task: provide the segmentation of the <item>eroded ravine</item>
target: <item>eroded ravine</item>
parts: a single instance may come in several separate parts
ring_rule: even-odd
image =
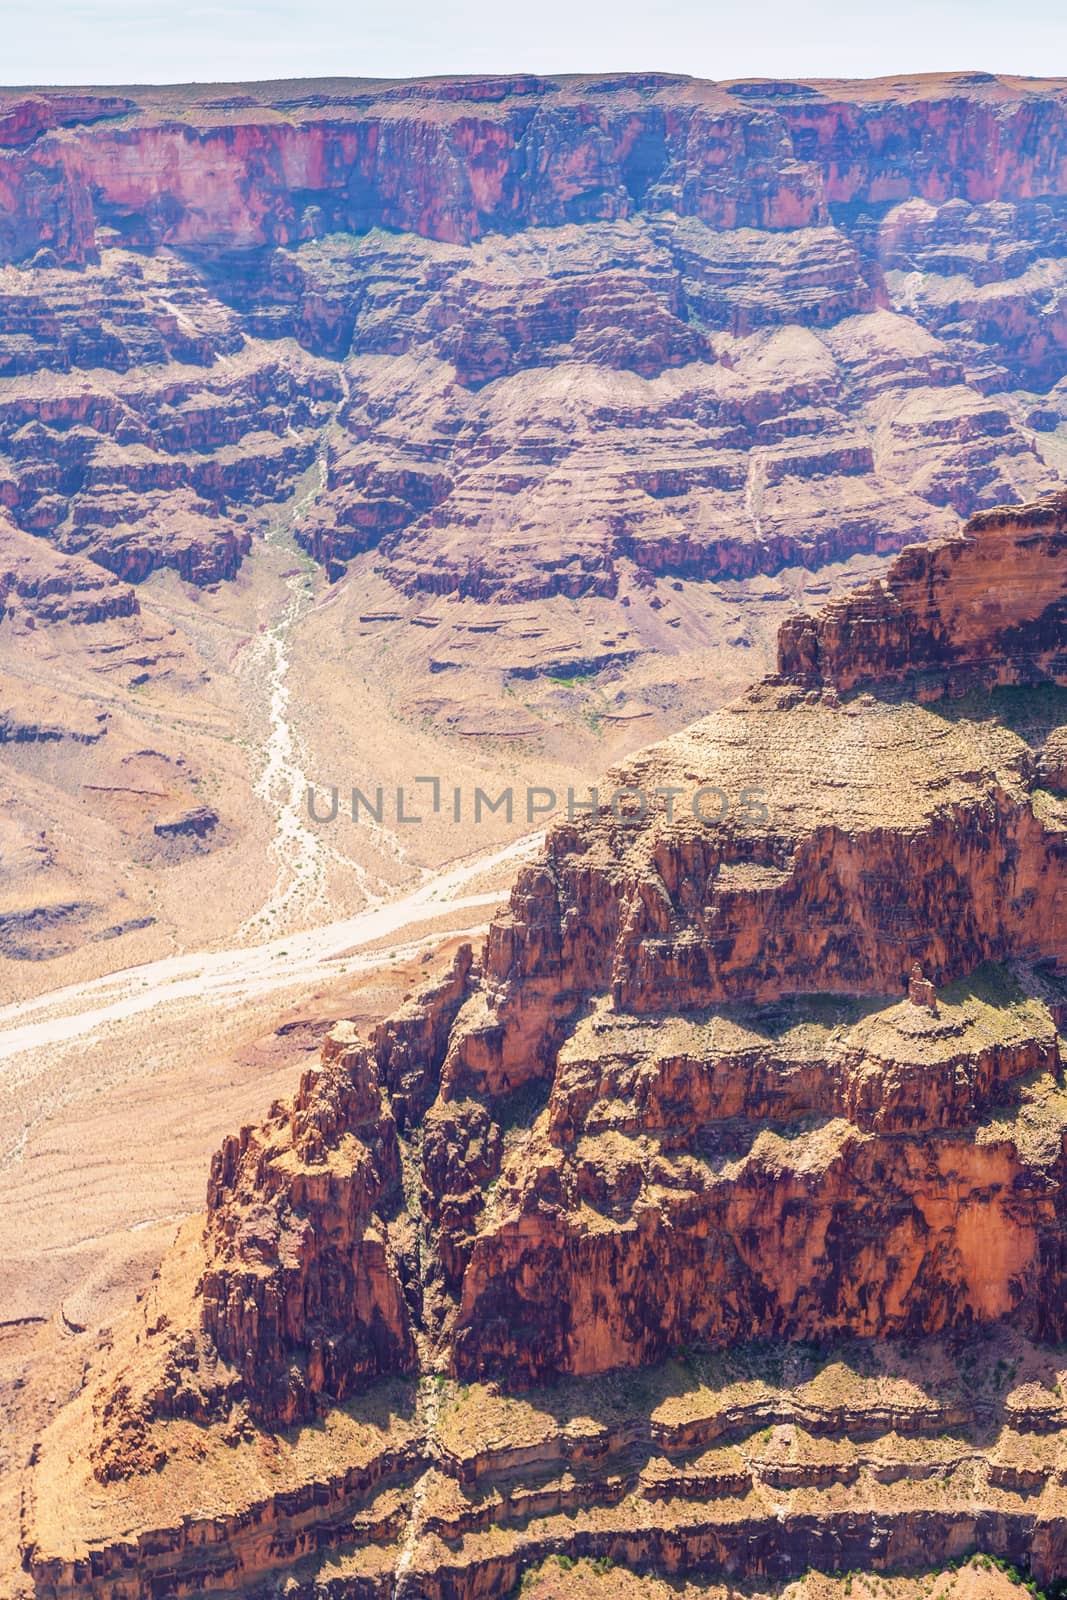
[[[225,998],[265,995],[319,977],[343,956],[348,971],[359,958],[359,949],[391,938],[402,944],[405,930],[418,928],[434,920],[474,914],[474,927],[463,926],[463,932],[480,933],[485,912],[504,898],[504,887],[473,893],[466,892],[478,879],[504,873],[534,856],[544,836],[537,834],[459,860],[425,877],[416,889],[352,916],[256,945],[170,957],[58,990],[0,1010],[0,1061],[44,1046],[85,1037],[104,1025],[181,1000],[214,1004]],[[367,963],[392,959],[395,948],[367,955]],[[438,935],[426,932],[425,941],[430,944]]]

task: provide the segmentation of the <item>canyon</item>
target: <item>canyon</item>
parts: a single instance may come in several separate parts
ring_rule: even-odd
[[[411,781],[396,747],[419,746],[419,771],[572,783],[714,708],[772,665],[778,624],[793,611],[863,584],[907,543],[950,535],[973,511],[1054,491],[1067,466],[1067,93],[1062,82],[968,74],[863,83],[708,83],[668,74],[0,92],[0,968],[6,993],[39,994],[63,974],[79,980],[208,943],[344,917],[458,853],[454,838],[425,828],[402,862],[385,839],[320,849],[297,893],[282,883],[274,839],[288,796],[263,791],[272,663],[284,669],[300,771],[312,782]]]
[[[133,1600],[242,1593],[257,1600],[488,1600],[497,1596],[847,1600],[1011,1600],[1067,1582],[1063,1184],[1067,987],[1067,83],[964,73],[873,82],[711,83],[668,74],[0,90],[0,1019],[2,1228],[17,1244],[0,1270],[0,1592],[6,1600]],[[601,792],[590,810],[559,809],[542,848],[521,811],[454,826],[444,805],[404,829],[398,809],[427,810],[418,773],[464,788]],[[313,825],[304,796],[356,785],[398,796],[384,823]]]
[[[335,1021],[293,1096],[224,1139],[211,1164],[204,1214],[187,1219],[139,1302],[84,1342],[84,1377],[33,1446],[21,1503],[22,1562],[39,1600],[281,1592],[301,1597],[561,1595],[572,1568],[606,1593],[654,1593],[659,1578],[778,1591],[821,1574],[892,1574],[922,1595],[961,1565],[973,1575],[1008,1569],[1053,1592],[1067,1571],[1064,1441],[1064,1028],[1067,1023],[1067,493],[974,515],[956,537],[903,551],[883,577],[781,627],[777,669],[724,707],[608,774],[631,801],[555,822],[477,950],[466,942],[384,1022]],[[759,789],[760,809],[710,815],[689,796]]]

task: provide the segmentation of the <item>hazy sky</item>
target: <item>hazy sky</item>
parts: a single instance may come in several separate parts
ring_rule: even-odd
[[[898,0],[878,8],[834,0],[737,0],[731,4],[679,0],[659,6],[626,0],[424,0],[174,0],[0,0],[0,79],[7,84],[219,81],[300,76],[384,77],[525,70],[544,73],[657,69],[717,78],[756,76],[875,76],[904,72],[976,69],[1033,75],[1067,75],[1067,11],[1063,0]]]

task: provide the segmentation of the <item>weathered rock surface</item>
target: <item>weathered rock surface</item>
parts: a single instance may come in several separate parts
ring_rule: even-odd
[[[1067,341],[1064,211],[1067,193],[1067,98],[1062,83],[963,75],[868,84],[716,84],[655,74],[618,77],[450,81],[5,95],[0,176],[0,495],[22,527],[134,580],[163,565],[202,585],[232,577],[248,548],[247,507],[284,497],[320,451],[322,478],[309,496],[301,539],[332,576],[376,565],[398,592],[540,604],[619,594],[634,573],[707,582],[889,553],[916,538],[945,534],[974,509],[1052,489],[1061,477]]]
[[[0,781],[0,807],[29,806],[70,871],[29,873],[0,909],[19,920],[8,949],[71,956],[79,929],[105,932],[157,916],[153,938],[114,950],[123,965],[165,952],[192,905],[235,906],[230,932],[256,910],[251,884],[273,869],[267,858],[234,869],[243,891],[191,871],[210,843],[216,865],[262,825],[251,772],[231,783],[234,752],[255,752],[263,735],[243,682],[232,684],[224,752],[212,747],[223,679],[288,597],[262,607],[253,591],[293,536],[335,586],[335,637],[294,649],[293,705],[319,699],[301,735],[315,779],[338,780],[344,709],[313,681],[324,658],[380,691],[391,715],[441,735],[459,757],[503,747],[586,775],[632,745],[627,719],[649,740],[685,725],[768,669],[781,616],[814,595],[847,594],[910,542],[953,534],[974,511],[1055,491],[1067,466],[1064,85],[960,76],[877,84],[720,85],[658,76],[14,93],[0,95],[0,648],[0,670],[19,674],[30,620],[39,633],[10,722],[19,780]],[[120,762],[157,739],[147,734],[88,778],[94,795],[125,793],[75,866],[70,762],[59,785],[29,730],[54,726],[53,690],[112,711],[111,683],[153,700],[159,679],[182,696],[210,734],[193,758],[201,777],[225,767],[232,813],[207,840],[159,845],[155,821],[203,798],[184,783],[132,782]],[[196,881],[167,908],[119,900],[148,857]],[[209,592],[201,611],[234,628],[192,625],[185,651],[172,646],[176,579]],[[352,909],[333,869],[328,895],[338,916]],[[317,627],[307,611],[291,631],[294,644]],[[207,685],[206,637],[219,649]]]
[[[134,583],[158,567],[171,567],[188,582],[203,585],[233,577],[251,545],[247,507],[284,498],[315,457],[316,433],[331,413],[337,380],[297,348],[263,351],[236,331],[223,339],[212,332],[199,353],[162,346],[124,354],[83,351],[89,371],[62,362],[50,371],[32,341],[27,375],[0,376],[0,498],[17,525],[64,552],[82,555]],[[98,270],[102,300],[94,312],[87,284],[63,286],[81,320],[113,316],[116,286],[126,287],[126,270],[141,276],[141,263],[124,258]],[[159,299],[178,293],[182,270],[176,262],[149,261]],[[19,319],[9,303],[7,320]]]
[[[415,1344],[385,1225],[402,1201],[400,1155],[395,1129],[371,1055],[341,1025],[329,1037],[320,1068],[306,1075],[294,1104],[261,1130],[243,1129],[239,1138],[227,1140],[213,1164],[208,1197],[208,1229],[213,1249],[201,1286],[204,1330],[220,1356],[238,1367],[254,1413],[288,1422],[314,1408],[314,1396],[324,1392],[342,1400],[369,1377],[412,1370]],[[297,1352],[307,1363],[299,1379],[289,1360]]]
[[[939,547],[912,550],[895,562],[884,582],[876,582],[843,602],[831,603],[819,617],[789,620],[780,631],[779,670],[786,677],[799,677],[844,692],[866,684],[897,680],[925,701],[979,686],[1023,685],[1049,681],[1067,685],[1067,607],[1063,577],[1067,556],[1067,492],[1037,504],[977,514],[967,523],[961,538]]]
[[[114,1599],[292,1581],[297,1594],[506,1596],[526,1569],[556,1552],[656,1572],[786,1578],[809,1567],[915,1571],[928,1555],[988,1550],[1050,1583],[1067,1570],[1059,1346],[1064,1342],[1067,958],[1067,812],[1063,803],[1065,506],[1062,498],[976,517],[960,539],[902,554],[880,587],[783,631],[781,674],[613,774],[631,802],[555,825],[540,863],[523,871],[475,966],[470,955],[364,1043],[341,1023],[293,1105],[225,1142],[212,1168],[206,1223],[193,1223],[98,1374],[44,1438],[24,1524],[24,1556],[43,1600]],[[85,1492],[67,1493],[72,1462]]]
[[[460,1375],[523,1370],[532,1378],[661,1360],[678,1349],[774,1335],[795,1339],[916,1334],[1017,1314],[1051,1339],[1060,1339],[1060,1290],[1048,1270],[1060,1252],[1061,1124],[1039,1154],[1028,1149],[1023,1110],[989,1112],[1010,1102],[1017,1079],[1044,1080],[1046,1095],[1060,1070],[1059,1050],[1048,1014],[1013,1039],[998,1011],[982,1027],[981,986],[958,1006],[942,1000],[938,1021],[902,1002],[855,1026],[821,1030],[799,1004],[778,1039],[773,1020],[757,1015],[754,1037],[723,1018],[662,1025],[596,1008],[559,1051],[546,1119],[510,1158],[479,1224],[463,1279],[453,1358]]]
[[[6,515],[0,514],[0,623],[17,621],[29,626],[59,622],[92,623],[136,614],[139,607],[134,589],[79,556],[62,555],[22,531]]]

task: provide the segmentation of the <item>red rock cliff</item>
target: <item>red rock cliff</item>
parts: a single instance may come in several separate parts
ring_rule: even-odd
[[[39,91],[0,99],[0,266],[0,422],[0,494],[22,528],[135,581],[167,564],[198,584],[234,577],[259,503],[285,501],[316,455],[326,468],[302,515],[297,537],[334,578],[353,562],[386,577],[406,610],[420,593],[519,602],[640,597],[657,578],[703,582],[818,566],[948,533],[973,510],[1046,492],[1061,480],[1056,431],[1067,416],[1067,144],[1064,84],[963,75],[876,83],[715,84],[657,75],[373,84],[347,82],[68,94]],[[570,369],[566,385],[543,380],[550,368]]]
[[[450,972],[363,1044],[342,1024],[292,1106],[225,1143],[213,1166],[205,1231],[188,1229],[118,1364],[85,1390],[45,1441],[43,1461],[92,1463],[93,1482],[77,1515],[60,1503],[45,1471],[26,1520],[26,1558],[48,1600],[95,1594],[106,1600],[304,1576],[309,1555],[374,1562],[374,1592],[466,1598],[509,1592],[532,1550],[578,1551],[672,1571],[692,1560],[715,1570],[789,1573],[809,1558],[915,1566],[925,1538],[956,1552],[975,1542],[1053,1575],[1063,1564],[1067,1523],[1057,1511],[1036,1524],[1025,1497],[1052,1482],[1049,1451],[1019,1464],[1019,1433],[1063,1430],[1061,1398],[1033,1382],[1000,1406],[998,1366],[980,1363],[951,1412],[915,1387],[858,1395],[831,1375],[801,1403],[708,1378],[723,1416],[689,1422],[579,1421],[592,1388],[530,1399],[542,1427],[533,1443],[511,1442],[516,1390],[702,1353],[717,1363],[751,1339],[779,1341],[789,1371],[814,1357],[804,1341],[866,1341],[862,1371],[879,1372],[892,1338],[929,1353],[936,1339],[1061,1342],[1067,1335],[1067,1107],[1062,1088],[1067,990],[1067,715],[1045,629],[1060,630],[1067,566],[1054,552],[1059,506],[1008,509],[928,555],[920,583],[910,553],[890,585],[896,626],[830,633],[841,672],[850,637],[877,692],[842,697],[832,682],[775,680],[632,762],[615,777],[651,799],[641,819],[604,812],[553,828],[541,863],[522,873],[476,967],[463,951]],[[875,1427],[894,1437],[870,1471],[795,1460],[678,1463],[685,1453],[780,1425],[869,1439]],[[984,666],[1016,632],[1037,648],[1024,679],[923,706],[895,676],[912,640],[936,639],[939,672]],[[440,1421],[445,1372],[479,1388],[472,1405],[505,1407],[494,1441],[471,1460]],[[915,1471],[910,1437],[973,1428],[960,1507],[949,1512],[940,1475]],[[204,1520],[209,1474],[239,1450],[246,1464],[265,1455],[277,1484]],[[390,1432],[367,1456],[372,1379],[430,1371],[420,1410],[389,1390]],[[152,1476],[159,1472],[197,1516],[160,1530]],[[654,1445],[672,1454],[651,1482],[617,1459]],[[880,1484],[909,1485],[890,1537]],[[973,579],[989,536],[996,552],[994,595]],[[383,1489],[385,1477],[411,1488],[403,1513]],[[640,1497],[671,1501],[670,1531]],[[785,1488],[804,1493],[804,1520],[780,1501]],[[691,801],[726,797],[711,822]],[[551,1534],[529,1532],[548,1511],[562,1519]],[[605,1506],[621,1505],[626,1544]],[[143,1532],[126,1536],[133,1503]]]
[[[775,681],[633,761],[614,777],[649,802],[643,820],[602,814],[553,828],[542,863],[521,873],[507,911],[493,921],[480,975],[462,963],[437,992],[329,1066],[327,1116],[301,1103],[269,1161],[253,1133],[226,1145],[212,1182],[210,1227],[220,1246],[205,1288],[204,1326],[266,1412],[299,1413],[307,1399],[278,1400],[272,1376],[279,1352],[297,1352],[311,1391],[338,1394],[373,1367],[345,1341],[379,1322],[390,1334],[378,1362],[409,1362],[408,1314],[442,1345],[460,1375],[583,1373],[660,1358],[676,1345],[728,1341],[754,1332],[787,1337],[939,1330],[964,1322],[1018,1316],[1034,1334],[1060,1336],[1060,1144],[1034,1155],[1009,1119],[996,1139],[981,1129],[990,1107],[1018,1104],[1021,1084],[1059,1069],[1056,992],[1034,977],[1013,980],[1029,1021],[967,989],[941,1007],[937,991],[995,963],[1067,973],[1067,816],[1055,791],[1063,732],[1057,689],[1067,581],[1060,501],[990,514],[959,540],[902,557],[886,585],[895,625],[871,627],[865,597],[806,626],[832,641],[834,662],[892,691],[843,701],[833,683]],[[355,1207],[338,1236],[375,1286],[353,1322],[346,1276],[323,1271],[326,1220],[301,1235],[289,1288],[251,1262],[262,1203],[303,1211],[332,1195],[333,1162],[356,1136],[343,1181]],[[1010,681],[1046,685],[1035,699],[973,697],[955,714],[905,698],[893,675],[936,645],[938,667],[950,672],[1005,659],[1005,639],[1018,641]],[[421,1121],[423,1234],[418,1268],[388,1255],[371,1214],[396,1193],[396,1134],[390,1113],[373,1111],[381,1083],[407,1128]],[[810,995],[839,1010],[839,1028],[804,1034]]]
[[[714,84],[663,75],[634,75],[611,80],[521,78],[381,85],[349,83],[310,85],[295,99],[263,93],[186,92],[179,117],[175,91],[138,91],[137,98],[36,95],[5,107],[6,150],[0,168],[7,219],[2,256],[19,260],[46,246],[70,261],[93,257],[98,223],[117,226],[131,245],[247,246],[295,243],[316,229],[361,232],[376,225],[454,242],[525,226],[626,218],[639,209],[696,217],[719,228],[793,228],[825,222],[834,206],[881,205],[916,195],[926,200],[1024,200],[1062,193],[1067,186],[1067,98],[1061,84],[966,75],[898,84]]]
[[[972,516],[959,539],[942,545],[906,551],[894,562],[885,579],[811,617],[792,619],[781,628],[778,669],[783,676],[829,685],[843,693],[871,683],[905,682],[924,701],[967,688],[1052,681],[1067,686],[1067,602],[1063,588],[1067,563],[1067,492],[1031,506],[999,508]]]

